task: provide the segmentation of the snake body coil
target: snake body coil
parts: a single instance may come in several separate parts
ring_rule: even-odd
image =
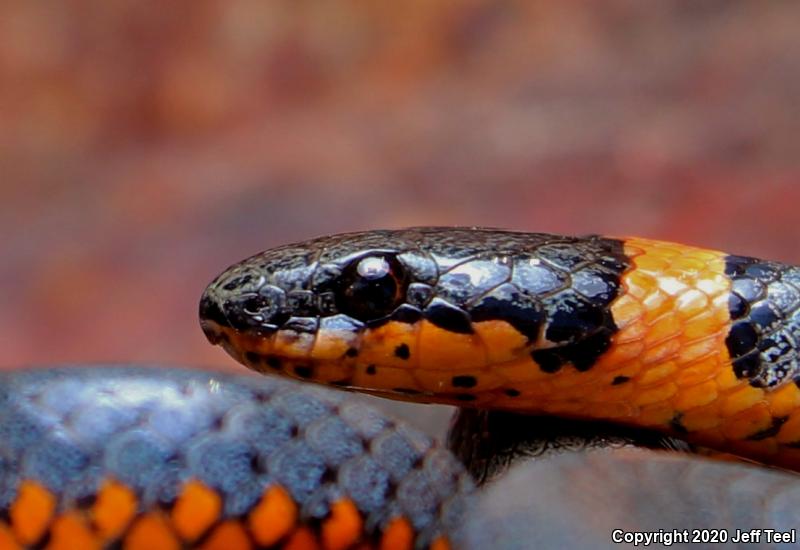
[[[227,550],[270,548],[334,550],[352,548],[449,548],[444,534],[452,531],[473,484],[456,458],[419,432],[396,423],[371,408],[344,400],[339,393],[272,378],[227,375],[196,370],[107,367],[48,369],[0,373],[0,549],[24,548],[161,550],[187,547]]]

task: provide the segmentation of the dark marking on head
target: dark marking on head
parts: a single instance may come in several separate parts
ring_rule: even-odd
[[[627,376],[621,375],[620,376],[616,376],[612,381],[611,385],[619,385],[628,382],[631,378]]]
[[[302,378],[311,378],[313,374],[313,369],[309,366],[298,365],[293,367],[294,373],[298,376]]]
[[[232,279],[224,285],[223,284],[223,289],[230,291],[237,289],[239,287],[244,285],[252,280],[252,274],[246,274]]]
[[[469,315],[461,309],[445,301],[438,298],[434,298],[427,307],[424,312],[425,318],[435,325],[441,328],[455,333],[464,334],[472,334],[473,330]]]
[[[538,302],[520,291],[512,284],[503,284],[482,298],[468,310],[473,322],[498,320],[507,322],[518,331],[532,341],[537,340],[546,315]]]
[[[504,390],[504,394],[509,397],[517,397],[521,395],[521,393],[518,389],[508,388]]]
[[[544,337],[558,347],[536,350],[531,355],[544,372],[556,372],[565,364],[571,364],[579,371],[588,371],[610,347],[613,335],[618,331],[611,312],[611,305],[623,289],[621,281],[624,272],[632,265],[625,253],[623,241],[598,237],[590,237],[577,242],[560,244],[556,247],[549,247],[540,257],[560,270],[568,272],[571,279],[571,285],[541,298],[545,319]]]
[[[610,346],[611,342],[610,331],[605,330],[601,330],[573,344],[564,347],[561,352],[564,358],[574,366],[578,370],[583,372],[589,370],[594,364],[597,358],[605,352]]]
[[[402,343],[395,348],[394,352],[395,356],[401,359],[406,360],[410,358],[410,348],[406,343]]]
[[[477,380],[474,376],[464,375],[460,375],[458,376],[453,376],[451,382],[453,387],[471,388],[477,386]]]
[[[788,420],[789,416],[783,416],[781,417],[773,417],[771,426],[765,429],[759,431],[747,437],[746,439],[752,441],[758,441],[776,436],[784,423]]]
[[[572,343],[580,340],[603,325],[603,308],[592,304],[583,298],[579,299],[568,297],[564,300],[556,301],[555,309],[550,312],[546,333],[547,340],[557,343]]]

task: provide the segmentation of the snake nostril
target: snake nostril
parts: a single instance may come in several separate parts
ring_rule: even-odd
[[[260,335],[272,333],[289,317],[286,307],[285,295],[282,290],[269,286],[264,286],[256,293],[248,293],[236,295],[222,301],[217,300],[219,312],[213,311],[213,306],[209,306],[214,314],[221,314],[226,325],[238,331],[245,331]]]
[[[261,313],[270,306],[270,302],[266,298],[262,296],[253,296],[249,297],[242,302],[242,307],[245,312],[249,314],[256,315]]]

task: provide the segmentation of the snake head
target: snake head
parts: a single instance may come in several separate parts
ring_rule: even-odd
[[[513,369],[531,371],[531,349],[589,338],[607,339],[607,303],[614,292],[601,271],[592,277],[593,293],[609,288],[605,297],[589,299],[572,292],[570,274],[608,251],[603,241],[472,228],[431,228],[375,231],[328,236],[269,250],[230,267],[208,286],[200,302],[201,326],[211,342],[221,344],[232,357],[251,368],[399,397],[462,403],[518,394],[497,367],[519,359],[526,363]],[[571,308],[569,316],[559,314],[560,309]]]
[[[290,375],[346,386],[353,384],[356,370],[374,372],[387,361],[377,356],[369,365],[358,359],[365,341],[373,341],[375,334],[397,323],[410,327],[422,319],[430,304],[439,273],[437,262],[424,248],[424,235],[435,229],[410,231],[388,231],[350,234],[319,238],[302,243],[272,249],[235,264],[218,276],[205,290],[200,303],[201,325],[210,342],[221,345],[237,360],[254,369],[278,371]],[[395,338],[387,333],[382,338],[386,346]],[[399,340],[395,347],[403,345]]]

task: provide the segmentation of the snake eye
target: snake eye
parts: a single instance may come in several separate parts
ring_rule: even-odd
[[[345,268],[341,278],[341,286],[337,294],[337,306],[340,311],[358,320],[369,321],[381,318],[389,314],[401,303],[407,283],[403,267],[394,256],[386,254],[361,257],[355,260]]]

